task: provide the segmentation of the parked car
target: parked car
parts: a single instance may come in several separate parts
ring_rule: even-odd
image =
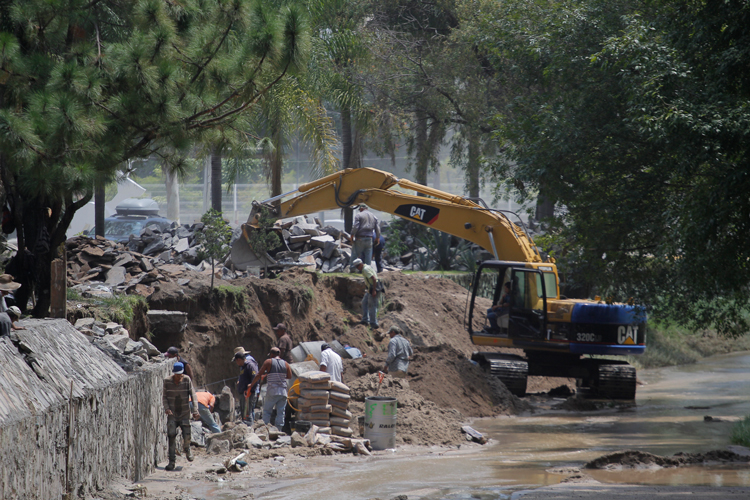
[[[115,215],[105,218],[105,238],[123,243],[128,241],[131,234],[138,236],[144,228],[155,224],[161,232],[169,229],[172,225],[172,221],[158,215],[159,207],[157,202],[152,199],[143,199],[129,198],[117,205]],[[88,234],[94,234],[93,228]]]

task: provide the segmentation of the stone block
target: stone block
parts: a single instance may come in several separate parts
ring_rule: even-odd
[[[181,333],[185,328],[187,324],[187,313],[179,311],[157,310],[150,310],[147,314],[151,328],[154,333],[171,334]]]
[[[131,340],[128,336],[124,335],[108,335],[104,338],[117,348],[120,352],[125,352],[126,347]]]
[[[326,259],[330,259],[334,256],[334,252],[339,248],[337,242],[333,241],[326,241],[323,248],[322,256]],[[325,236],[328,238],[332,238],[332,236]],[[322,238],[324,237],[319,237]]]
[[[327,243],[334,243],[334,237],[327,235],[322,236],[315,236],[311,238],[310,243],[312,246],[320,248],[325,248]]]
[[[140,351],[143,351],[145,354],[145,349],[143,345],[139,342],[134,341],[130,339],[125,345],[123,352],[126,354],[136,354]],[[148,355],[144,359],[148,360]]]
[[[205,431],[202,425],[202,421],[191,421],[191,444],[201,447],[205,447],[206,443]]]
[[[107,273],[106,284],[112,286],[117,286],[123,284],[126,280],[125,276],[126,272],[125,268],[121,266],[113,266]]]
[[[291,236],[288,240],[290,244],[294,244],[303,243],[308,241],[312,238],[310,235],[304,234],[303,235],[293,236]]]
[[[81,318],[76,321],[75,326],[76,329],[86,328],[88,329],[92,328],[95,323],[95,319],[93,318]]]
[[[212,439],[207,447],[207,454],[223,454],[228,453],[231,449],[231,444],[229,440],[216,439]]]
[[[187,251],[190,248],[188,238],[184,237],[185,238],[180,238],[174,248],[175,252],[179,253]]]
[[[307,441],[306,440],[302,435],[297,432],[294,432],[291,437],[291,446],[292,448],[301,447],[307,447],[308,445]]]
[[[263,448],[264,443],[263,441],[257,434],[253,433],[246,440],[248,444],[252,447],[256,449],[260,449]]]

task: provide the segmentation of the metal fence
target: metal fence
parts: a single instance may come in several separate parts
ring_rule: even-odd
[[[269,186],[263,182],[258,184],[237,184],[228,192],[223,186],[222,201],[222,211],[228,218],[231,225],[236,226],[246,221],[252,207],[252,201],[268,199],[271,195]],[[210,207],[210,190],[206,184],[180,184],[179,188],[180,206],[180,222],[188,224],[199,221],[201,217]],[[166,216],[167,210],[165,183],[159,184],[141,184],[147,191],[143,196],[153,198],[160,204],[160,214]],[[511,201],[502,201],[493,208],[515,211],[526,221],[525,207]],[[432,187],[451,193],[458,194],[464,194],[464,185],[460,183],[442,183],[438,186],[427,183]],[[331,210],[314,214],[320,218],[321,222],[343,218],[340,210]],[[481,193],[482,197],[489,205],[493,206],[491,193],[489,187]],[[288,192],[297,189],[299,184],[285,183],[282,187],[282,192]],[[388,220],[392,218],[391,214],[380,213],[382,220]]]

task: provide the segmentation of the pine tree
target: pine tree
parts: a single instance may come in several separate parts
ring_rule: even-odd
[[[258,0],[234,0],[166,2],[159,0],[70,0],[61,4],[39,0],[11,0],[0,4],[0,175],[18,230],[18,243],[21,250],[14,266],[25,296],[36,282],[38,298],[34,314],[43,317],[49,308],[49,267],[75,212],[91,199],[96,180],[109,181],[128,159],[157,155],[175,171],[184,169],[189,148],[203,141],[218,127],[226,134],[247,129],[247,116],[261,97],[287,76],[304,66],[310,38],[302,5],[294,0],[281,3]]]

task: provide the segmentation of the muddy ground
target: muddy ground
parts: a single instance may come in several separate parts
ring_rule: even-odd
[[[365,289],[362,278],[356,275],[324,275],[298,270],[284,272],[276,279],[243,279],[226,282],[217,279],[215,291],[209,288],[210,276],[195,274],[185,286],[164,282],[148,300],[150,309],[180,310],[188,313],[187,329],[178,334],[156,334],[151,340],[162,351],[173,345],[179,346],[183,355],[192,364],[197,385],[218,394],[224,385],[232,386],[237,377],[237,367],[231,360],[234,348],[241,345],[262,360],[276,340],[271,326],[284,321],[295,344],[305,341],[334,340],[359,348],[366,357],[345,361],[344,381],[351,387],[354,436],[359,436],[356,417],[364,414],[364,398],[376,394],[396,397],[398,401],[398,422],[397,443],[400,452],[420,454],[466,452],[481,445],[468,442],[460,427],[474,418],[530,412],[532,398],[520,399],[510,394],[502,383],[491,377],[469,359],[475,350],[464,325],[467,291],[450,280],[392,272],[379,275],[388,288],[379,318],[380,329],[372,329],[360,324],[360,301]],[[197,449],[195,462],[189,463],[178,457],[178,471],[164,472],[162,463],[150,480],[160,488],[149,492],[148,498],[181,498],[179,482],[189,480],[205,484],[208,492],[211,484],[253,479],[266,481],[270,485],[283,476],[292,476],[313,466],[325,467],[326,460],[367,460],[351,453],[325,457],[320,464],[309,462],[314,457],[331,454],[330,450],[292,448],[287,446],[272,450],[252,450],[246,459],[250,465],[240,475],[219,475],[205,471],[240,452],[235,450],[219,455],[208,455],[205,449]],[[377,371],[383,368],[389,338],[386,333],[392,325],[399,326],[414,347],[415,353],[406,380],[386,376],[379,387]],[[529,377],[528,393],[542,395],[553,389],[558,397],[568,395],[575,386],[573,379]],[[130,331],[133,338],[143,335],[148,326],[137,313]],[[101,498],[122,498],[128,482],[122,482]],[[478,298],[478,307],[485,308],[490,301]]]

